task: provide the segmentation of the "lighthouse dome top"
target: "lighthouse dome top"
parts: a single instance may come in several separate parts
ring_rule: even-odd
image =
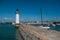
[[[17,8],[16,11],[19,11]]]

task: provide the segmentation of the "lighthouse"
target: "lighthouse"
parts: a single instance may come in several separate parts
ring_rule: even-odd
[[[16,13],[16,24],[19,24],[19,10],[17,8]]]

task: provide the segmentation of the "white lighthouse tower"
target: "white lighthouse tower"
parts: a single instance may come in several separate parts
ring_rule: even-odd
[[[19,10],[17,8],[16,13],[16,24],[19,24]]]

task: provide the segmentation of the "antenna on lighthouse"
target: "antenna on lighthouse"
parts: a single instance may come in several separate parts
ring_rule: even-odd
[[[19,10],[17,8],[16,13],[16,24],[19,24]]]

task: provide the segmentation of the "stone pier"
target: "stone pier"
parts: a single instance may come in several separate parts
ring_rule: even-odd
[[[18,24],[20,25],[15,25],[19,27],[18,32],[19,34],[18,39],[21,40],[19,38],[20,35],[21,37],[20,38],[22,38],[22,40],[60,40],[60,32],[52,30],[42,29],[44,28],[35,27],[31,25],[27,24]]]

